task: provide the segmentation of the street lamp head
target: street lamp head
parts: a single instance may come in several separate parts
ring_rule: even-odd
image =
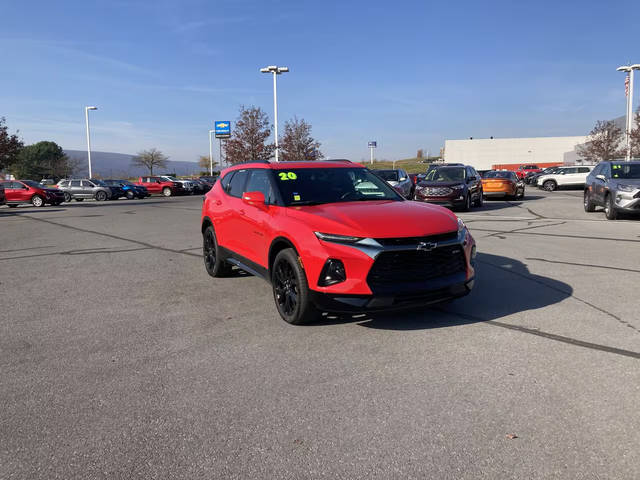
[[[264,67],[266,68],[262,68],[261,67],[260,72],[265,73],[270,73],[270,71],[268,67]]]
[[[86,106],[88,107],[84,107],[88,110],[97,110],[97,107],[95,106]]]
[[[282,73],[289,72],[289,68],[287,67],[278,67],[277,71],[278,73]]]
[[[632,67],[630,66],[621,66],[616,69],[618,71],[622,71],[627,72],[631,71]]]
[[[631,69],[636,70],[640,70],[640,64],[633,64],[635,65],[631,65]]]

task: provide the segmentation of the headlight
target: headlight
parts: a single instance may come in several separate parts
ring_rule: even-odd
[[[355,243],[363,239],[363,237],[347,236],[334,234],[330,234],[318,232],[314,232],[314,233],[318,239],[325,241],[343,243]]]
[[[457,190],[464,189],[465,185],[463,184],[457,184],[459,185],[455,185],[449,188],[452,188],[450,189]]]
[[[624,192],[633,192],[637,187],[632,185],[620,184],[617,186],[617,190]]]
[[[459,234],[464,230],[467,228],[465,224],[462,220],[463,219],[458,218],[458,234]]]

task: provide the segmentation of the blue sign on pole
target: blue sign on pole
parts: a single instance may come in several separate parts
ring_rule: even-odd
[[[215,121],[214,126],[215,138],[226,138],[230,137],[231,133],[231,121]]]

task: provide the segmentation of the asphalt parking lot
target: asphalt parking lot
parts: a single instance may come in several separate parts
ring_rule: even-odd
[[[484,208],[461,214],[478,243],[478,278],[472,295],[444,307],[378,317],[334,318],[306,327],[289,326],[278,317],[269,284],[243,273],[225,280],[207,276],[201,258],[200,197],[74,203],[42,208],[0,209],[0,479],[186,478],[591,478],[640,479],[640,318],[638,296],[640,273],[640,220],[606,221],[602,212],[585,214],[580,191],[539,192],[529,188],[523,202],[487,201]]]

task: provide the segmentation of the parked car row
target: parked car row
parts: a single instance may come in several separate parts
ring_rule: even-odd
[[[21,204],[31,204],[37,207],[48,205],[59,205],[63,202],[69,202],[73,200],[81,202],[87,199],[93,199],[97,201],[116,200],[120,198],[135,199],[141,199],[146,198],[155,193],[167,196],[182,194],[203,194],[209,191],[215,182],[216,177],[206,177],[206,179],[195,179],[181,180],[167,176],[140,177],[137,182],[121,179],[97,179],[93,178],[63,179],[52,185],[47,185],[30,180],[6,180],[0,182],[0,206],[6,203],[9,207],[14,208]]]

